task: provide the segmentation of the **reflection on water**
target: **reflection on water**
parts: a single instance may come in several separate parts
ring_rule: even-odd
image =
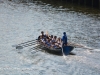
[[[69,41],[76,44],[82,44],[86,46],[94,48],[98,48],[100,49],[100,23],[100,19],[99,14],[96,13],[96,14],[88,12],[88,14],[86,11],[82,12],[73,8],[67,7],[62,8],[64,7],[62,5],[58,6],[55,5],[55,6],[48,3],[47,4],[39,1],[40,2],[28,3],[19,3],[9,2],[5,1],[4,3],[0,4],[0,20],[1,18],[0,26],[1,24],[0,31],[1,31],[0,38],[1,36],[0,43],[1,41],[0,47],[1,51],[0,52],[0,74],[9,75],[100,75],[100,50],[96,51],[94,49],[90,51],[91,50],[79,48],[75,48],[73,51],[77,55],[70,55],[63,58],[63,56],[51,55],[51,54],[40,51],[37,48],[33,49],[34,45],[36,48],[36,43],[32,46],[28,46],[32,43],[30,41],[37,38],[37,37],[40,33],[42,30],[47,31],[51,34],[56,35],[61,37],[63,32],[66,31],[68,36],[68,41]],[[13,47],[10,47],[14,44],[19,44],[24,46],[23,49],[18,50]],[[5,70],[3,70],[3,68],[8,68]],[[19,68],[17,70],[13,68],[17,68]],[[83,8],[80,7],[82,11]],[[9,68],[13,69],[7,69]]]

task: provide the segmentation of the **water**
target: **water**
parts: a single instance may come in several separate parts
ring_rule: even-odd
[[[44,3],[35,1],[34,3],[19,3],[11,2],[4,0],[0,0],[0,33],[1,31],[0,38],[0,74],[5,75],[34,75],[32,74],[39,75],[100,75],[100,33],[100,16],[99,12],[97,13],[84,12],[80,12],[73,9],[73,10],[69,8],[63,8],[62,6],[56,7],[49,4]],[[74,49],[73,52],[77,55],[71,55],[63,57],[64,56],[59,56],[51,54],[48,53],[43,51],[39,51],[35,52],[35,51],[40,49],[32,49],[35,45],[30,46],[22,49],[14,49],[16,48],[11,46],[14,45],[29,41],[37,38],[37,36],[41,33],[39,32],[43,30],[49,32],[49,34],[57,35],[61,37],[63,32],[66,31],[69,40],[67,41],[74,43],[76,46],[78,43],[78,47]],[[83,46],[82,48],[78,48],[81,46]]]

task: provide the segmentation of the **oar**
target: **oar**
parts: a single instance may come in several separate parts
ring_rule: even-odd
[[[16,49],[23,49],[23,46],[16,46]]]
[[[93,50],[93,49],[80,44],[70,43],[68,43],[68,45],[73,46],[75,48],[81,48],[86,49]]]
[[[22,45],[27,43],[32,42],[32,43],[35,43],[35,40],[27,41],[28,42],[21,43],[16,45],[12,45],[12,47],[15,47],[19,45]],[[33,42],[32,42],[33,41]]]
[[[33,44],[29,45],[22,45],[24,46],[18,45],[17,44],[16,49],[23,49],[24,47],[28,47],[33,45],[37,45],[36,44]]]
[[[30,43],[29,43],[21,45],[19,46],[25,46],[23,47],[31,46],[37,44],[37,43],[32,42]]]
[[[32,54],[43,50],[41,49],[39,50],[34,50],[31,52]]]
[[[28,45],[30,44],[25,44],[27,45],[18,45],[17,44],[16,49],[23,49],[25,47],[31,46],[35,44]]]
[[[39,45],[30,49],[32,49],[32,50],[36,49],[40,49],[41,47],[41,45]]]
[[[30,53],[34,53],[44,50],[42,49],[38,48],[42,46],[39,46],[37,47],[30,48],[32,49],[32,52]],[[33,50],[35,49],[40,49],[38,50]]]
[[[26,41],[28,42],[21,43],[17,45],[12,45],[12,47],[16,47],[16,49],[23,49],[23,46],[27,47],[30,46],[34,45],[34,43],[35,43],[37,39],[36,40]]]
[[[30,40],[32,41],[28,41],[23,43],[17,44],[20,45],[30,43],[30,42],[35,43],[37,41],[35,40]]]
[[[62,54],[64,55],[63,49],[63,45],[62,48]]]
[[[19,46],[21,45],[16,46],[16,49],[24,49],[22,48],[34,45],[39,45],[37,44],[30,44],[32,45],[27,45]],[[38,46],[36,47],[40,47],[42,46]],[[35,48],[34,46],[33,48]],[[32,48],[31,47],[31,49],[32,49]]]
[[[62,54],[64,59],[66,60],[65,55],[63,49],[64,46],[62,44]]]
[[[74,46],[74,48],[78,48],[87,49],[91,52],[100,52],[100,50],[98,49],[94,49],[83,45],[77,44],[73,44]]]
[[[12,47],[22,46],[31,45],[29,44],[33,45],[36,43],[34,42],[30,42],[32,43],[20,44],[16,45],[12,45]]]

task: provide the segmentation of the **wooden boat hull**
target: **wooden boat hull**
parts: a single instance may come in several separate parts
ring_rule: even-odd
[[[55,48],[57,49],[47,47],[40,43],[39,42],[41,49],[42,49],[49,53],[55,54],[58,55],[62,55],[62,49],[60,48]]]
[[[62,48],[50,48],[44,45],[42,45],[44,44],[39,42],[41,49],[43,49],[47,52],[58,55],[64,55],[62,54],[67,55],[71,54],[69,53],[75,48],[72,46],[65,46]]]

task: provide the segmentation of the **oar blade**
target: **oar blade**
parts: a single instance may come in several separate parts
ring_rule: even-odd
[[[23,49],[23,47],[21,46],[16,46],[16,49]]]

